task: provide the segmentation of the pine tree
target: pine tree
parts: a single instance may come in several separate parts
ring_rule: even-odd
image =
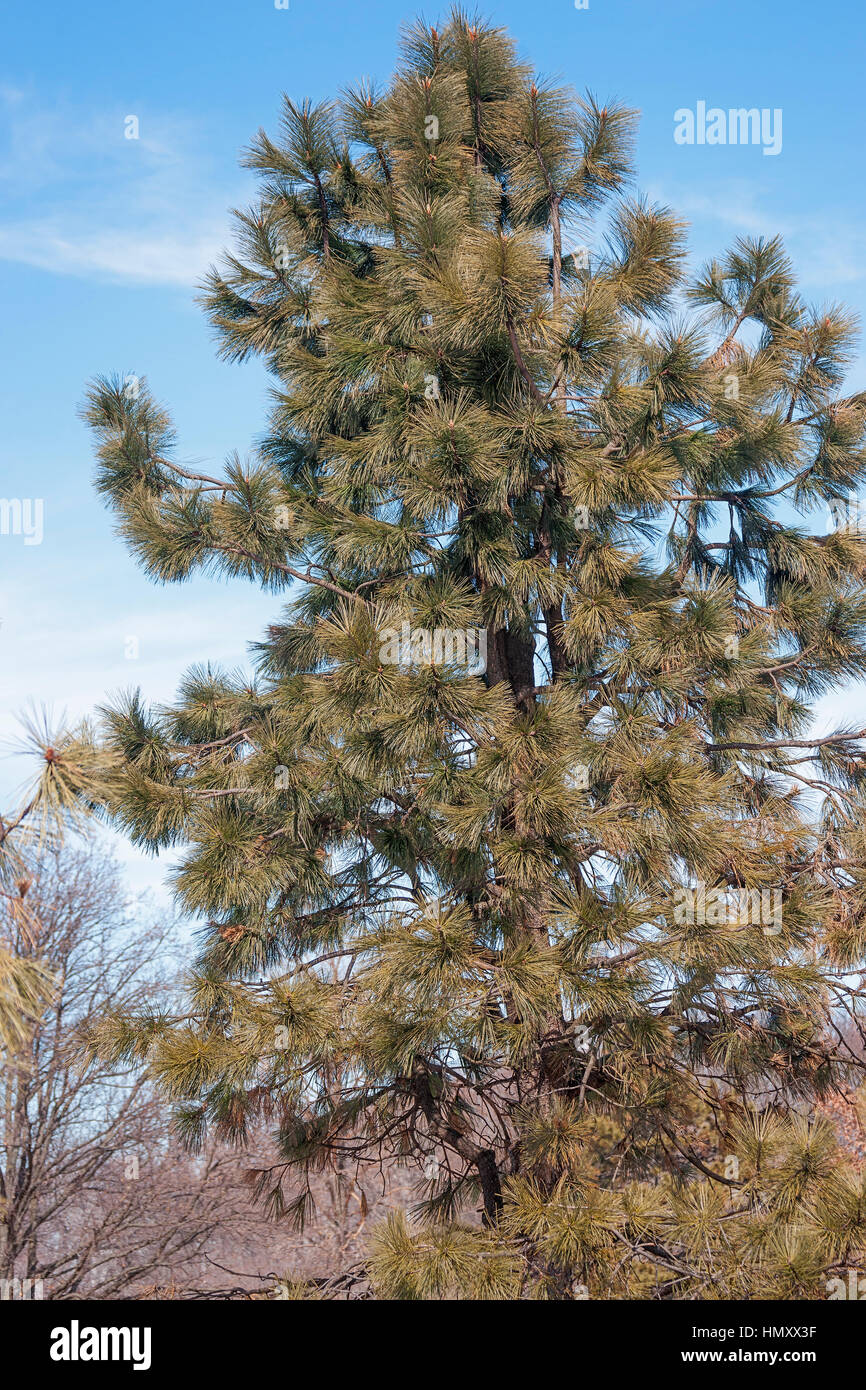
[[[37,758],[41,768],[30,794],[11,815],[0,815],[0,913],[4,911],[12,930],[0,929],[0,1059],[4,1068],[17,1065],[16,1055],[30,1039],[33,1027],[43,1015],[57,988],[56,975],[36,951],[23,956],[18,948],[20,937],[33,942],[38,935],[38,920],[27,897],[32,886],[34,854],[50,845],[59,845],[69,825],[81,822],[88,787],[95,786],[94,775],[97,771],[90,745],[66,731],[52,732],[44,716],[23,719],[26,751]],[[100,786],[105,776],[104,758],[97,758]],[[0,1199],[0,1226],[3,1222],[3,1205]]]
[[[866,545],[856,526],[827,527],[866,476],[866,396],[841,394],[856,327],[844,308],[807,306],[779,239],[743,239],[689,282],[684,227],[673,212],[630,196],[635,113],[533,78],[506,32],[455,10],[443,28],[411,27],[388,89],[363,84],[318,107],[286,100],[278,135],[257,134],[245,158],[262,182],[257,205],[237,214],[238,246],[203,294],[225,359],[263,358],[273,375],[273,412],[250,461],[232,455],[218,477],[181,465],[170,417],[149,392],[108,377],[91,386],[85,413],[98,438],[98,483],[134,556],[157,582],[181,582],[195,571],[256,583],[286,600],[285,614],[256,646],[255,682],[208,667],[190,670],[172,707],[149,709],[135,692],[112,704],[67,756],[89,770],[89,799],[142,847],[187,846],[175,883],[182,908],[206,921],[185,1016],[108,1020],[93,1045],[152,1067],[193,1146],[210,1130],[238,1143],[260,1116],[274,1117],[284,1166],[259,1181],[275,1213],[305,1218],[313,1170],[416,1164],[423,1201],[376,1232],[367,1269],[381,1297],[825,1297],[827,1280],[864,1261],[866,1186],[813,1105],[859,1084],[866,894],[863,728],[813,733],[812,701],[866,671]]]

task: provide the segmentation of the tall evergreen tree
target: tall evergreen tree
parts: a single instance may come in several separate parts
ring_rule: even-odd
[[[308,1213],[308,1174],[318,1166],[415,1162],[426,1189],[418,1211],[377,1231],[367,1270],[382,1296],[814,1296],[837,1271],[864,1258],[866,1189],[813,1105],[856,1082],[866,927],[865,728],[814,735],[810,702],[866,671],[866,546],[856,527],[820,525],[866,476],[866,396],[839,394],[855,328],[844,308],[805,305],[780,240],[746,239],[688,283],[683,225],[670,210],[628,197],[635,115],[533,78],[505,32],[456,10],[441,30],[418,24],[404,34],[401,63],[387,91],[364,84],[321,106],[285,101],[279,134],[258,133],[245,158],[261,177],[261,200],[237,216],[238,245],[203,296],[226,359],[264,358],[274,378],[274,410],[254,457],[211,477],[178,461],[171,418],[149,393],[108,378],[93,384],[85,413],[98,438],[98,483],[133,554],[155,580],[181,582],[197,569],[287,593],[287,612],[258,645],[255,683],[208,668],[189,671],[172,708],[150,709],[130,693],[67,755],[89,771],[90,796],[139,846],[188,846],[175,882],[182,907],[207,921],[185,1016],[108,1020],[94,1045],[150,1064],[194,1145],[209,1127],[236,1141],[260,1114],[273,1115],[285,1165],[260,1180],[276,1212]]]

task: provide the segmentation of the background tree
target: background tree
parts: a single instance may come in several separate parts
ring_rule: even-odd
[[[864,938],[863,728],[814,735],[810,700],[864,674],[864,542],[855,527],[820,525],[863,482],[866,398],[840,394],[854,329],[844,309],[806,306],[779,240],[745,240],[688,282],[683,226],[670,210],[628,198],[634,115],[533,78],[504,32],[455,10],[444,28],[411,27],[389,89],[363,85],[316,107],[286,100],[279,135],[258,134],[245,159],[261,176],[260,202],[238,216],[238,251],[209,279],[204,299],[227,359],[262,356],[274,374],[274,411],[253,459],[210,477],[179,462],[170,418],[149,392],[97,381],[85,412],[98,437],[98,482],[135,557],[157,581],[181,581],[197,569],[292,592],[286,615],[257,646],[257,681],[193,669],[172,708],[149,710],[131,693],[67,754],[95,775],[91,796],[142,846],[188,845],[176,882],[180,904],[208,921],[187,1015],[106,1024],[97,1041],[109,1058],[148,1058],[193,1145],[211,1127],[239,1139],[264,1110],[276,1117],[284,1170],[262,1178],[275,1212],[309,1210],[309,1174],[322,1164],[374,1165],[400,1154],[433,1172],[418,1228],[393,1220],[379,1235],[369,1268],[386,1296],[617,1296],[714,1297],[756,1292],[815,1293],[833,1267],[862,1253],[866,1192],[809,1104],[857,1080],[857,1051],[840,1040],[842,1014],[860,1027]],[[468,672],[454,636],[478,628],[486,645],[486,673]]]
[[[44,970],[53,987],[2,1054],[0,1077],[0,1277],[5,1281],[42,1281],[44,1298],[127,1297],[159,1284],[181,1283],[194,1273],[215,1229],[236,1230],[244,1205],[239,1179],[231,1192],[221,1175],[237,1165],[213,1151],[192,1162],[166,1134],[164,1108],[145,1077],[93,1060],[82,1066],[80,1035],[110,1004],[129,1012],[169,997],[173,939],[164,929],[143,929],[128,910],[115,867],[96,849],[49,846],[27,858],[28,876],[20,879],[18,896],[7,895],[0,906],[0,931],[10,957],[23,969]]]

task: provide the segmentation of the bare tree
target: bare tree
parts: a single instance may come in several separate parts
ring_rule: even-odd
[[[200,1265],[206,1242],[215,1230],[241,1218],[248,1205],[236,1178],[237,1158],[211,1150],[192,1159],[171,1140],[164,1102],[157,1099],[146,1076],[84,1056],[80,1034],[108,1007],[157,1006],[170,990],[175,926],[141,926],[125,902],[115,866],[96,848],[43,848],[11,891],[0,897],[0,945],[19,962],[47,967],[54,979],[51,997],[18,1037],[5,1039],[0,1077],[0,1275],[8,1288],[20,1280],[43,1281],[44,1295],[53,1299],[127,1297],[163,1281],[172,1283]]]

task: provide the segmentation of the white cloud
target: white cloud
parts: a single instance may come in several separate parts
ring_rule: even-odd
[[[687,218],[705,223],[716,223],[746,235],[782,236],[802,287],[808,291],[826,291],[860,281],[866,276],[866,234],[860,226],[824,207],[817,215],[802,215],[763,204],[760,188],[749,182],[738,180],[721,183],[712,194],[700,193],[689,187],[653,191],[653,199],[669,204]]]
[[[18,262],[56,273],[98,277],[149,285],[175,285],[192,288],[200,282],[209,265],[218,260],[229,239],[229,229],[224,218],[210,228],[192,228],[184,236],[162,235],[156,230],[149,236],[119,227],[110,233],[91,232],[83,226],[76,234],[63,234],[49,224],[26,222],[0,225],[0,259]]]
[[[83,114],[76,110],[47,108],[30,94],[0,90],[0,101],[6,108],[6,128],[0,152],[0,194],[9,214],[0,220],[0,258],[59,274],[96,277],[136,284],[194,287],[231,239],[227,206],[242,201],[250,189],[239,174],[229,187],[215,177],[202,130],[186,117],[117,111]],[[125,139],[124,122],[129,114],[139,114],[140,139]]]

